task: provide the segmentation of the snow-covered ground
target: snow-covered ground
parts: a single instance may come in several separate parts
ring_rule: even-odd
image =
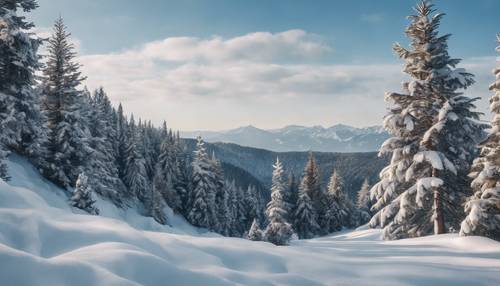
[[[0,180],[0,285],[195,285],[403,285],[500,285],[500,243],[481,237],[462,238],[455,235],[444,235],[390,242],[380,241],[380,231],[362,229],[310,240],[294,241],[289,247],[279,247],[263,242],[254,242],[233,238],[225,238],[193,228],[181,218],[170,214],[171,227],[160,226],[150,219],[139,216],[132,210],[122,211],[103,201],[98,202],[103,216],[90,216],[69,208],[63,192],[40,177],[34,169],[20,157],[11,156],[8,167],[13,181],[6,183]]]

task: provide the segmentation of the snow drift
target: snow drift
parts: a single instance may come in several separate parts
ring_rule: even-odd
[[[8,162],[11,181],[7,183],[0,180],[0,277],[2,285],[218,285],[500,285],[500,243],[481,237],[459,237],[453,234],[388,242],[379,240],[380,231],[363,229],[310,240],[293,241],[291,246],[279,247],[263,242],[255,242],[234,238],[226,238],[194,228],[170,212],[168,219],[172,226],[161,226],[149,218],[139,216],[133,209],[121,210],[104,201],[97,202],[102,216],[91,216],[69,207],[65,193],[40,177],[35,169],[22,158],[12,155]]]

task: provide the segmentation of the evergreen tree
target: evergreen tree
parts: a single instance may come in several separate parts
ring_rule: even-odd
[[[217,230],[218,228],[217,210],[215,197],[216,193],[217,179],[213,171],[213,165],[206,152],[203,140],[199,136],[198,138],[197,147],[192,165],[192,196],[190,210],[187,218],[194,226],[205,227],[211,230]]]
[[[74,62],[75,54],[73,45],[69,41],[70,34],[66,30],[61,17],[54,24],[54,32],[49,41],[47,62],[43,74],[42,86],[44,95],[43,109],[48,121],[49,135],[48,149],[50,153],[48,160],[50,164],[48,171],[50,178],[66,188],[71,186],[83,168],[85,161],[89,156],[90,149],[88,145],[89,132],[87,128],[86,118],[81,113],[86,108],[85,93],[77,88],[85,78],[81,76],[79,64]]]
[[[330,178],[329,183],[327,189],[328,201],[332,210],[328,215],[330,230],[331,231],[339,230],[343,227],[350,227],[354,226],[355,222],[353,222],[353,207],[352,203],[345,192],[343,183],[342,179],[336,170],[334,170]],[[336,214],[332,213],[336,211]],[[339,220],[336,223],[335,220]]]
[[[142,147],[141,143],[139,127],[135,125],[135,121],[132,114],[128,128],[128,136],[129,140],[126,152],[127,156],[126,160],[125,179],[125,183],[131,195],[139,199],[139,201],[143,203],[147,213],[152,204],[151,191],[151,187],[146,172],[145,161],[142,155]]]
[[[276,245],[287,245],[291,238],[293,231],[291,226],[287,219],[288,215],[286,208],[286,203],[284,200],[284,194],[285,184],[283,180],[283,168],[278,158],[273,166],[274,170],[273,172],[271,192],[271,201],[267,204],[266,216],[268,221],[268,225],[265,232],[265,239],[270,242]]]
[[[247,236],[248,239],[254,241],[262,241],[263,239],[263,234],[261,229],[260,228],[256,219],[253,220],[253,221],[250,229]]]
[[[294,217],[294,228],[300,238],[310,238],[319,233],[320,229],[318,222],[318,209],[323,209],[321,203],[322,203],[319,175],[319,171],[313,156],[311,152],[307,165],[305,168],[303,177],[299,189],[299,193],[296,205]]]
[[[167,134],[164,138],[160,148],[160,155],[156,166],[155,185],[160,192],[163,196],[168,205],[173,209],[178,212],[182,207],[182,203],[174,187],[175,182],[176,178],[176,164],[174,152],[174,143],[173,139]]]
[[[460,60],[449,57],[447,41],[450,35],[438,36],[438,28],[443,14],[434,14],[433,6],[427,2],[423,2],[416,6],[417,15],[409,16],[411,23],[405,32],[412,41],[410,51],[396,44],[395,51],[406,63],[404,71],[413,78],[410,82],[404,84],[404,94],[390,93],[386,96],[396,103],[385,121],[386,127],[395,136],[384,143],[381,150],[393,153],[391,164],[382,173],[382,181],[372,189],[372,197],[377,200],[373,208],[377,212],[371,220],[371,226],[379,225],[384,227],[384,238],[393,239],[443,233],[448,229],[457,229],[463,211],[460,206],[468,190],[466,174],[470,164],[476,153],[476,144],[483,133],[484,125],[477,123],[478,113],[473,111],[475,99],[467,98],[456,91],[474,84],[473,76],[463,69],[455,68]]]
[[[245,211],[245,216],[246,220],[244,223],[245,230],[246,229],[250,228],[251,223],[248,223],[256,219],[260,221],[261,217],[261,213],[260,204],[257,191],[254,186],[250,185],[249,185],[246,190],[242,201]]]
[[[35,80],[35,73],[40,67],[37,51],[42,41],[27,30],[35,27],[33,23],[26,21],[26,17],[21,15],[30,12],[38,7],[36,0],[1,1],[0,12],[0,125],[0,144],[9,149],[32,158],[41,158],[44,154],[42,146],[46,140],[45,130],[42,125],[44,120],[39,108],[39,94],[34,90]]]
[[[309,196],[307,192],[303,188],[299,192],[299,197],[297,201],[297,205],[296,209],[295,214],[294,228],[300,239],[305,239],[314,237],[315,235],[319,233],[320,227],[317,222],[317,215],[316,211],[313,206],[312,201]]]
[[[117,140],[115,144],[116,162],[117,167],[119,175],[119,178],[123,181],[125,181],[126,173],[127,148],[129,139],[128,136],[129,133],[127,127],[127,120],[124,115],[123,110],[121,103],[120,103],[118,108],[116,122],[116,132],[117,132],[116,136]]]
[[[369,195],[370,189],[368,179],[365,179],[359,192],[358,191],[357,200],[356,225],[362,225],[366,223],[370,220],[370,210],[371,204]]]
[[[3,150],[3,149],[0,143],[0,179],[3,179],[4,181],[8,181],[10,178],[8,174],[8,170],[7,166],[3,160],[6,158],[7,154],[7,152]]]
[[[486,140],[481,145],[481,152],[479,157],[474,160],[470,175],[473,179],[471,186],[474,192],[465,205],[465,211],[467,215],[461,226],[460,235],[476,235],[485,236],[500,241],[500,150],[499,146],[500,138],[500,67],[493,70],[496,76],[496,81],[489,88],[495,93],[490,100],[490,110],[494,113],[494,117],[491,123],[492,127]],[[497,35],[497,39],[500,44],[500,35]],[[500,53],[500,45],[497,49]]]
[[[231,190],[229,189],[233,186],[229,182],[225,182],[225,186],[223,190],[223,193],[221,201],[219,203],[218,213],[219,217],[218,219],[219,223],[219,228],[218,232],[225,236],[229,236],[232,234],[233,230],[234,221],[232,205],[230,202],[230,194]]]
[[[74,192],[71,198],[71,205],[78,208],[83,210],[93,215],[99,215],[99,209],[93,205],[97,202],[93,198],[93,190],[90,185],[88,181],[88,177],[82,172],[78,177],[75,188]]]
[[[89,98],[91,107],[88,121],[91,138],[89,138],[89,143],[91,150],[91,154],[88,158],[86,163],[87,167],[87,173],[91,174],[91,181],[95,191],[102,196],[110,199],[114,202],[120,205],[125,191],[125,187],[123,183],[119,178],[114,149],[114,143],[116,139],[116,132],[113,122],[113,110],[109,100],[102,87],[94,92],[93,98]]]

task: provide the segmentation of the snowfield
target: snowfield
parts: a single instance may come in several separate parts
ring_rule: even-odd
[[[30,164],[20,157],[12,155],[8,163],[12,179],[8,184],[0,180],[0,285],[83,285],[302,285],[500,285],[500,243],[482,237],[471,237],[463,238],[453,234],[388,242],[379,240],[380,230],[360,229],[311,240],[295,241],[288,247],[279,247],[263,242],[255,242],[234,238],[225,238],[193,228],[182,219],[170,213],[169,218],[172,227],[158,225],[151,219],[140,216],[132,210],[123,211],[102,200],[98,203],[102,216],[91,216],[70,208],[62,191],[40,177]]]

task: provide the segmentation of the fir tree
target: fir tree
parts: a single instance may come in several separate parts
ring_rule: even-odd
[[[475,99],[467,98],[456,91],[467,88],[474,82],[473,77],[463,69],[455,68],[460,60],[449,57],[447,41],[450,35],[438,36],[438,27],[444,14],[434,14],[433,6],[426,2],[421,2],[415,9],[417,14],[409,17],[411,23],[405,32],[412,41],[411,49],[407,50],[399,45],[395,45],[395,51],[406,63],[404,71],[413,78],[410,82],[404,84],[404,94],[390,93],[386,97],[395,102],[395,106],[385,120],[386,128],[395,136],[384,143],[381,151],[392,152],[393,157],[390,165],[381,173],[382,181],[372,189],[372,196],[376,201],[372,209],[377,212],[370,222],[371,226],[379,225],[384,227],[384,238],[393,239],[426,235],[432,233],[442,233],[449,229],[457,229],[462,213],[460,206],[468,190],[467,186],[466,173],[476,152],[475,146],[482,134],[484,126],[475,121],[480,115],[473,111]]]
[[[195,152],[195,157],[192,163],[192,196],[190,210],[187,218],[194,226],[205,227],[211,230],[217,230],[218,228],[217,210],[215,200],[217,181],[215,174],[213,172],[213,165],[206,152],[203,140],[198,136],[197,148]]]
[[[248,239],[254,241],[262,241],[263,239],[263,234],[261,229],[260,228],[256,219],[253,220],[253,221],[250,229],[247,236]]]
[[[21,14],[30,12],[38,7],[36,0],[13,0],[9,1],[2,1],[0,8],[0,126],[1,133],[0,138],[0,145],[21,154],[40,159],[45,154],[42,146],[46,140],[45,130],[42,125],[44,119],[39,106],[39,94],[34,90],[35,80],[35,73],[40,67],[37,51],[42,41],[27,30],[35,27],[33,23],[26,21],[26,17]]]
[[[127,148],[127,144],[129,140],[128,135],[127,124],[127,120],[124,115],[123,110],[121,103],[120,102],[117,113],[116,126],[116,130],[117,134],[116,135],[117,141],[115,145],[116,160],[117,170],[118,168],[119,178],[125,181],[126,173]]]
[[[475,160],[471,170],[470,176],[473,180],[471,185],[474,193],[468,200],[465,206],[465,211],[467,215],[461,226],[460,235],[476,235],[485,236],[500,241],[500,150],[499,146],[500,138],[500,67],[494,70],[496,77],[496,81],[490,86],[490,90],[496,93],[490,98],[490,111],[495,114],[491,123],[492,127],[486,140],[481,145],[481,152],[479,157]],[[500,44],[500,35],[497,35],[497,39]],[[497,49],[500,53],[500,45]]]
[[[88,158],[90,150],[88,144],[89,132],[87,128],[86,118],[81,113],[86,107],[85,94],[77,88],[85,78],[81,76],[79,64],[74,62],[75,54],[73,45],[69,41],[70,34],[66,30],[61,17],[54,23],[54,32],[49,40],[48,49],[48,58],[43,74],[42,86],[44,95],[43,109],[48,121],[49,135],[48,149],[50,153],[48,160],[50,164],[48,172],[50,177],[65,188],[71,186],[84,166],[86,158]]]
[[[8,170],[7,166],[3,160],[6,158],[7,154],[7,153],[2,147],[0,143],[0,179],[5,180],[3,181],[8,181],[10,178],[8,174]]]
[[[82,172],[78,177],[75,188],[74,192],[71,198],[71,204],[72,206],[83,210],[93,215],[99,215],[99,209],[94,206],[95,202],[96,202],[93,198],[93,190],[90,185],[88,181],[88,177]]]
[[[272,180],[271,195],[271,201],[267,204],[266,216],[268,221],[268,225],[265,232],[265,239],[270,242],[276,245],[287,245],[293,233],[292,227],[291,226],[287,219],[288,215],[286,208],[286,203],[284,200],[284,192],[285,184],[283,180],[283,168],[278,158],[273,166],[274,168]]]
[[[357,205],[357,211],[356,215],[357,217],[356,221],[356,225],[362,225],[366,223],[370,220],[370,210],[371,206],[370,197],[369,191],[370,193],[370,188],[369,184],[368,179],[365,179],[359,192],[358,191],[356,207]]]
[[[129,141],[127,146],[126,155],[125,183],[129,191],[134,197],[138,198],[140,202],[142,202],[146,209],[146,213],[149,213],[148,208],[152,205],[151,196],[151,187],[146,172],[145,161],[142,155],[143,154],[139,130],[137,130],[139,127],[135,125],[135,121],[132,114],[128,128],[128,135]]]
[[[182,207],[182,203],[174,187],[174,182],[176,178],[176,164],[174,152],[174,143],[173,139],[167,134],[164,138],[160,148],[160,155],[156,167],[156,172],[155,179],[157,188],[163,196],[169,206],[173,209],[178,212]]]
[[[330,178],[327,189],[327,201],[329,204],[326,217],[327,225],[329,232],[339,230],[343,227],[350,227],[354,225],[353,218],[353,206],[347,195],[344,190],[344,187],[342,179],[338,174],[337,170],[334,170]]]
[[[299,189],[299,193],[295,209],[294,218],[294,228],[300,238],[310,238],[319,233],[320,228],[318,224],[318,209],[322,209],[322,205],[319,175],[319,171],[313,156],[311,152],[307,165],[305,168],[303,177]]]
[[[93,97],[89,98],[91,107],[89,118],[89,128],[91,136],[89,143],[91,150],[91,154],[86,163],[87,168],[87,173],[91,174],[92,182],[95,191],[102,196],[110,199],[120,206],[125,189],[123,182],[119,179],[118,170],[116,166],[116,159],[114,145],[116,138],[116,130],[113,121],[113,110],[110,102],[102,87],[94,92]]]

